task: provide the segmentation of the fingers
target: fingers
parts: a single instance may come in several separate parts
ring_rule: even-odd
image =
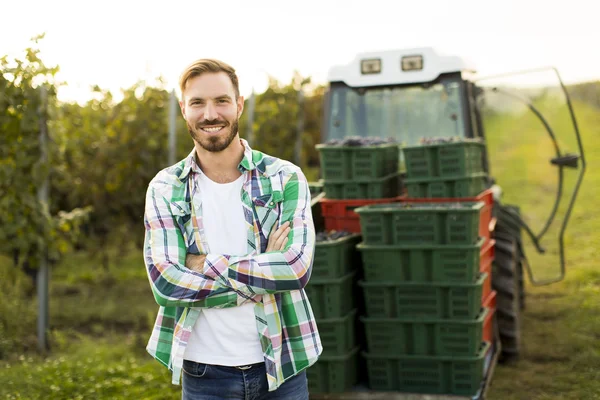
[[[290,222],[286,220],[286,222],[276,229],[276,224],[274,224],[268,239],[267,252],[274,251],[280,251],[284,249],[287,242],[287,237],[291,229],[290,226]]]
[[[275,247],[275,251],[282,251],[285,247],[287,243],[288,237],[288,235],[291,229],[290,227],[287,227],[279,237],[276,241],[274,247]]]
[[[274,241],[271,239],[275,236],[276,230],[276,228],[277,224],[275,223],[272,228],[269,235],[267,245],[266,252],[271,252],[274,245]]]
[[[268,242],[266,252],[274,251],[274,248],[275,242],[279,235],[278,234],[277,223],[274,223],[271,230],[268,238]],[[278,228],[281,229],[281,228],[282,227]]]
[[[274,247],[274,244],[278,236],[278,232],[277,223],[274,223],[268,238],[268,251],[273,251]]]
[[[197,255],[189,253],[187,253],[186,256],[185,265],[188,269],[193,270],[198,272],[202,272],[203,271],[203,267],[206,256],[207,255],[200,254],[202,255]]]

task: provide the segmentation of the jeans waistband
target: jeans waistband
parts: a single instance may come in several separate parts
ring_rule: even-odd
[[[248,370],[254,367],[258,367],[265,364],[263,363],[265,362],[261,362],[257,363],[250,364],[244,365],[234,366],[214,365],[223,368],[229,368],[241,370]],[[201,363],[194,361],[188,360],[184,360],[187,362],[200,364],[204,364],[206,363]],[[213,364],[206,364],[210,366]]]
[[[260,363],[248,364],[249,365],[236,366],[232,367],[241,370],[246,370],[250,369],[254,367],[258,367],[265,364],[263,363],[265,362],[258,362]]]

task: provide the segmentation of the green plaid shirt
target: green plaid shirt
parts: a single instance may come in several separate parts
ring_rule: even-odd
[[[148,352],[173,372],[172,383],[179,384],[184,352],[201,308],[217,308],[234,307],[250,302],[254,303],[257,330],[264,353],[269,390],[274,390],[286,380],[316,362],[323,350],[311,306],[303,289],[309,280],[313,262],[315,234],[310,205],[310,194],[308,184],[300,168],[290,163],[251,149],[245,140],[241,139],[245,149],[243,158],[237,168],[246,176],[241,194],[247,226],[248,255],[238,256],[210,253],[204,233],[196,176],[202,172],[195,161],[195,151],[182,161],[159,172],[150,183],[146,196],[144,257],[151,289],[160,308],[147,348]],[[268,236],[274,224],[282,224],[289,220],[292,226],[286,250],[266,253]],[[186,253],[206,254],[203,272],[195,272],[185,267]]]

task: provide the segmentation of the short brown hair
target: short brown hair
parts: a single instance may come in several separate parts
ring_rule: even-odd
[[[183,92],[189,80],[205,73],[212,73],[225,72],[228,76],[233,84],[236,100],[239,96],[239,87],[238,78],[233,67],[221,61],[213,59],[199,59],[190,64],[183,72],[180,77],[179,83],[182,95],[183,97]]]

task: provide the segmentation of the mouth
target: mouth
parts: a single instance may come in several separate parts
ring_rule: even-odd
[[[210,134],[214,134],[218,133],[223,129],[225,128],[224,124],[223,126],[208,126],[200,127],[201,130],[206,133]]]

